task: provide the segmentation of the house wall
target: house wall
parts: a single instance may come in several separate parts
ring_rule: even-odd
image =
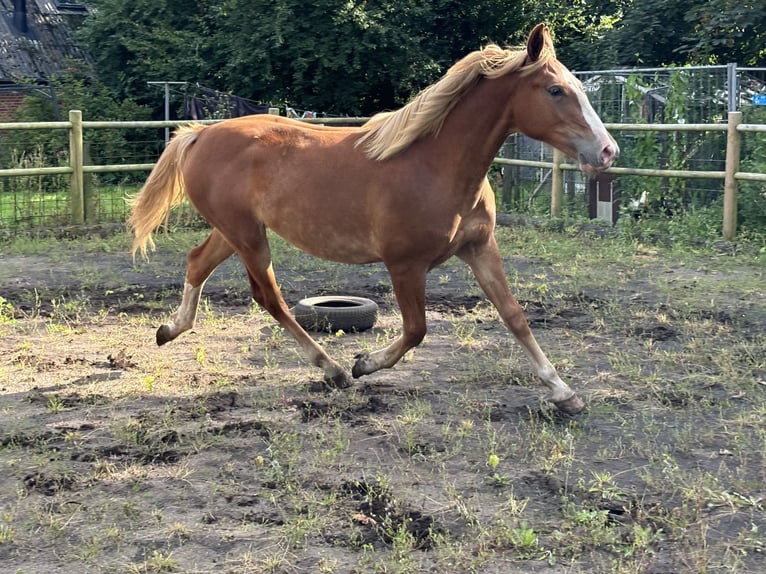
[[[0,92],[0,122],[10,122],[15,120],[17,111],[23,102],[24,97],[24,93],[20,91],[18,92],[11,91],[9,92]]]

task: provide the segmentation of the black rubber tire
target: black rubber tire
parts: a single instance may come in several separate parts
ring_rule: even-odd
[[[301,299],[293,310],[293,314],[300,325],[306,330],[326,332],[335,332],[341,330],[345,332],[360,332],[371,328],[377,320],[378,306],[374,301],[362,297],[342,296],[320,296]]]

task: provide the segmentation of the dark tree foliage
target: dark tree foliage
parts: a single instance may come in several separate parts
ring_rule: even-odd
[[[121,0],[92,0],[90,14],[79,31],[79,36],[92,58],[99,78],[121,98],[131,97],[139,100],[156,99],[157,91],[147,86],[146,81],[178,80],[204,81],[208,79],[211,68],[215,64],[219,49],[216,38],[216,19],[218,2],[210,0],[136,0],[129,2]]]
[[[761,0],[579,0],[573,3],[556,0],[430,0],[238,0],[91,0],[93,11],[83,24],[80,37],[93,57],[98,78],[110,88],[118,99],[130,98],[161,111],[161,97],[156,88],[147,86],[147,81],[187,81],[266,103],[291,106],[336,115],[365,115],[403,105],[412,94],[437,79],[457,59],[491,41],[503,44],[522,44],[533,24],[544,20],[552,27],[560,59],[572,69],[582,70],[621,67],[738,62],[742,65],[766,65],[766,7]]]
[[[578,70],[612,67],[619,61],[619,56],[610,42],[604,40],[618,23],[623,14],[624,7],[631,0],[584,0],[564,3],[559,0],[537,0],[532,2],[526,2],[530,22],[545,22],[552,28],[558,58],[571,69]]]
[[[651,67],[679,65],[684,63],[684,58],[678,51],[682,39],[688,35],[692,26],[684,19],[691,3],[665,0],[643,0],[639,2],[627,2],[622,16],[614,29],[607,34],[605,42],[612,47],[615,57],[614,64],[621,67]]]
[[[332,114],[365,114],[402,105],[411,94],[438,78],[457,58],[487,42],[519,42],[532,24],[523,18],[523,0],[486,0],[468,3],[457,0],[436,0],[427,3],[415,0],[390,1],[316,0],[310,3],[299,0],[199,0],[195,1],[139,0],[127,3],[116,0],[93,0],[96,9],[81,30],[81,37],[93,55],[98,75],[121,97],[132,97],[140,101],[157,100],[157,93],[146,86],[146,82],[162,80],[195,82],[255,100],[317,110]]]
[[[708,0],[694,3],[687,11],[685,19],[690,28],[679,49],[689,62],[703,64],[722,64],[733,62],[746,66],[761,67],[766,66],[766,4],[761,0]]]
[[[766,4],[761,0],[627,0],[622,2],[622,14],[611,31],[604,38],[604,44],[614,51],[617,57],[614,63],[620,66],[708,65],[735,62],[743,66],[766,66]]]

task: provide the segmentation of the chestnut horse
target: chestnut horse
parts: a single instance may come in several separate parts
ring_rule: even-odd
[[[560,377],[535,340],[521,309],[510,291],[494,235],[495,201],[485,174],[508,134],[519,131],[549,144],[578,160],[584,172],[608,169],[620,150],[590,105],[579,81],[557,60],[548,29],[540,23],[531,33],[525,49],[509,50],[490,45],[461,59],[440,79],[399,110],[376,115],[361,127],[324,127],[268,115],[237,118],[206,127],[195,125],[179,128],[134,201],[129,226],[134,234],[133,254],[155,247],[151,236],[173,207],[187,198],[214,228],[208,238],[189,253],[181,307],[157,332],[157,343],[162,346],[193,326],[204,282],[218,265],[235,252],[246,266],[254,300],[266,309],[298,343],[311,364],[323,369],[326,384],[340,388],[351,384],[347,373],[294,321],[274,278],[266,229],[270,229],[299,248],[318,257],[339,262],[361,264],[382,261],[387,268],[404,323],[401,336],[385,348],[357,357],[351,373],[355,378],[395,365],[407,351],[420,343],[426,334],[425,289],[427,272],[455,254],[467,263],[506,325],[523,348],[558,409],[574,415],[585,405]]]

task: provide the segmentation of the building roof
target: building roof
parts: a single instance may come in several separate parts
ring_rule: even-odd
[[[83,3],[69,0],[0,0],[0,83],[29,82],[43,82],[64,71],[67,59],[89,60],[88,55],[75,45],[73,30],[87,13],[87,9]]]

